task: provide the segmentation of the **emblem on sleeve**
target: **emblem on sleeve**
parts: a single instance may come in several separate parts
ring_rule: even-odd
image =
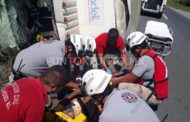
[[[123,100],[129,103],[133,103],[137,102],[138,98],[133,94],[129,93],[123,93],[121,96]]]

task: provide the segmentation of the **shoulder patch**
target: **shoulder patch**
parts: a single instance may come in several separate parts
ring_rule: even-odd
[[[135,95],[127,92],[126,92],[121,95],[121,96],[123,100],[129,103],[136,103],[138,99]]]

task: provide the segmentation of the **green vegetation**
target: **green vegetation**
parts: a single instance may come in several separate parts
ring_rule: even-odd
[[[190,0],[178,0],[179,2],[180,3],[187,6],[190,6]]]
[[[186,1],[188,2],[183,1],[185,2],[181,1],[180,3],[180,0],[168,0],[167,3],[167,5],[175,8],[178,9],[188,12],[190,12],[190,6],[183,5],[186,4],[188,5],[188,4],[190,1],[188,0]],[[178,2],[177,3],[177,1],[178,1]]]

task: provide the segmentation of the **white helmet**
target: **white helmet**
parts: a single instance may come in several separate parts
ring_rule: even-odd
[[[143,43],[147,37],[146,35],[141,32],[135,31],[137,32],[133,32],[127,37],[127,41],[130,49],[134,47],[135,46],[139,45]]]
[[[103,93],[109,83],[110,79],[111,79],[111,75],[105,72],[104,70],[100,69],[93,69],[91,70],[90,70],[84,74],[84,76],[82,78],[82,84],[85,88],[84,87],[86,94],[92,96],[90,95],[100,94],[98,93]]]
[[[93,53],[96,48],[96,42],[94,38],[89,36],[84,38],[85,50],[92,51]]]
[[[70,39],[75,48],[77,53],[78,53],[79,50],[83,50],[84,46],[84,40],[82,36],[78,34],[71,34]]]

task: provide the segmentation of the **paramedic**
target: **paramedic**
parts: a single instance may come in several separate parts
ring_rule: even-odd
[[[103,33],[98,36],[95,40],[96,40],[96,50],[101,66],[103,69],[107,69],[109,67],[106,64],[106,63],[103,57],[104,57],[105,54],[113,54],[119,56],[121,56],[123,63],[125,68],[127,68],[128,62],[126,52],[124,41],[120,35],[119,34],[118,30],[115,28],[111,28],[108,33]]]
[[[13,66],[13,73],[15,77],[13,78],[16,80],[23,76],[38,77],[50,67],[54,66],[55,65],[63,65],[65,59],[64,58],[72,54],[69,52],[75,52],[69,50],[73,50],[73,48],[74,48],[72,44],[69,40],[65,41],[61,41],[55,40],[53,41],[48,42],[48,41],[43,42],[39,42],[35,44],[34,44],[27,48],[19,52],[16,57]],[[71,47],[72,49],[69,48]]]
[[[118,85],[119,90],[120,89],[126,89],[137,94],[138,95],[143,99],[150,105],[157,105],[164,99],[168,97],[168,73],[166,64],[160,56],[156,54],[154,50],[148,47],[147,40],[147,36],[144,34],[140,32],[132,32],[127,38],[127,42],[128,40],[129,47],[133,56],[137,58],[137,60],[134,65],[132,72],[129,73],[120,77],[113,77],[111,80],[113,84],[114,85]]]
[[[156,115],[144,100],[143,100],[138,96],[132,92],[130,92],[126,90],[119,90],[113,89],[113,88],[110,84],[111,75],[105,72],[104,70],[100,69],[92,69],[85,73],[82,79],[82,85],[86,94],[102,102],[103,106],[103,110],[99,118],[99,122],[139,122],[143,120],[143,121],[150,122],[159,122],[159,121]]]

